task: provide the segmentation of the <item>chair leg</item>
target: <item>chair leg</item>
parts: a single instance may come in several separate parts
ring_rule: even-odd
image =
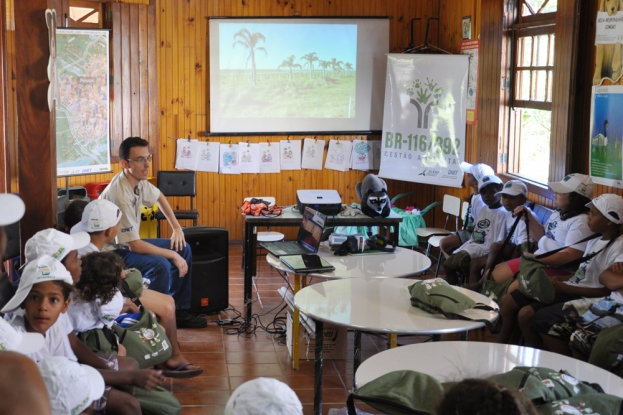
[[[437,278],[438,276],[439,271],[441,262],[442,262],[442,259],[445,260],[445,258],[441,252],[440,252],[438,257],[437,260],[436,270],[435,271],[434,278]]]

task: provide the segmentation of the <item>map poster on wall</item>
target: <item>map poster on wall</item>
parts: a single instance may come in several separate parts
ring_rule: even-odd
[[[593,86],[592,91],[590,128],[590,174],[594,182],[608,186],[623,188],[623,182],[622,172],[623,168],[622,153],[623,119],[620,115],[621,108],[623,108],[623,86],[617,85],[615,86]]]
[[[388,54],[381,153],[380,177],[398,180],[456,187],[462,187],[463,174],[459,166],[464,159],[466,123],[466,100],[468,69],[468,57],[463,55],[422,55]]]
[[[109,30],[83,30],[58,28],[56,37],[57,47],[57,68],[60,99],[56,108],[57,176],[81,175],[107,172],[111,172],[110,153],[109,106]]]
[[[468,83],[467,89],[466,120],[466,124],[477,124],[477,108],[478,90],[477,86],[478,76],[478,66],[479,44],[479,40],[471,40],[469,41],[464,41],[460,42],[460,53],[469,56]]]

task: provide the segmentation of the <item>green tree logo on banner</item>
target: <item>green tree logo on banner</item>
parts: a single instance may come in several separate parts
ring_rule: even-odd
[[[432,107],[437,106],[440,98],[444,91],[437,83],[427,77],[425,83],[417,79],[413,83],[410,87],[407,88],[407,94],[410,98],[410,103],[416,107],[418,112],[418,118],[417,127],[420,128],[428,129],[428,117]]]

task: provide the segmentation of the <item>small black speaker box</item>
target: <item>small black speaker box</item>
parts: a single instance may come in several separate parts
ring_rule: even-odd
[[[228,288],[228,229],[198,226],[200,227],[187,227],[183,229],[187,244],[191,247],[192,255],[192,285],[191,306],[189,310],[190,314],[205,314],[219,311],[228,307]]]

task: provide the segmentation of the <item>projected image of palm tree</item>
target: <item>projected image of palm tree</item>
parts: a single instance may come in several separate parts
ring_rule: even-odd
[[[357,34],[355,25],[301,24],[227,23],[221,24],[219,43],[219,91],[221,116],[230,118],[355,118],[356,65],[348,62],[357,62]]]

